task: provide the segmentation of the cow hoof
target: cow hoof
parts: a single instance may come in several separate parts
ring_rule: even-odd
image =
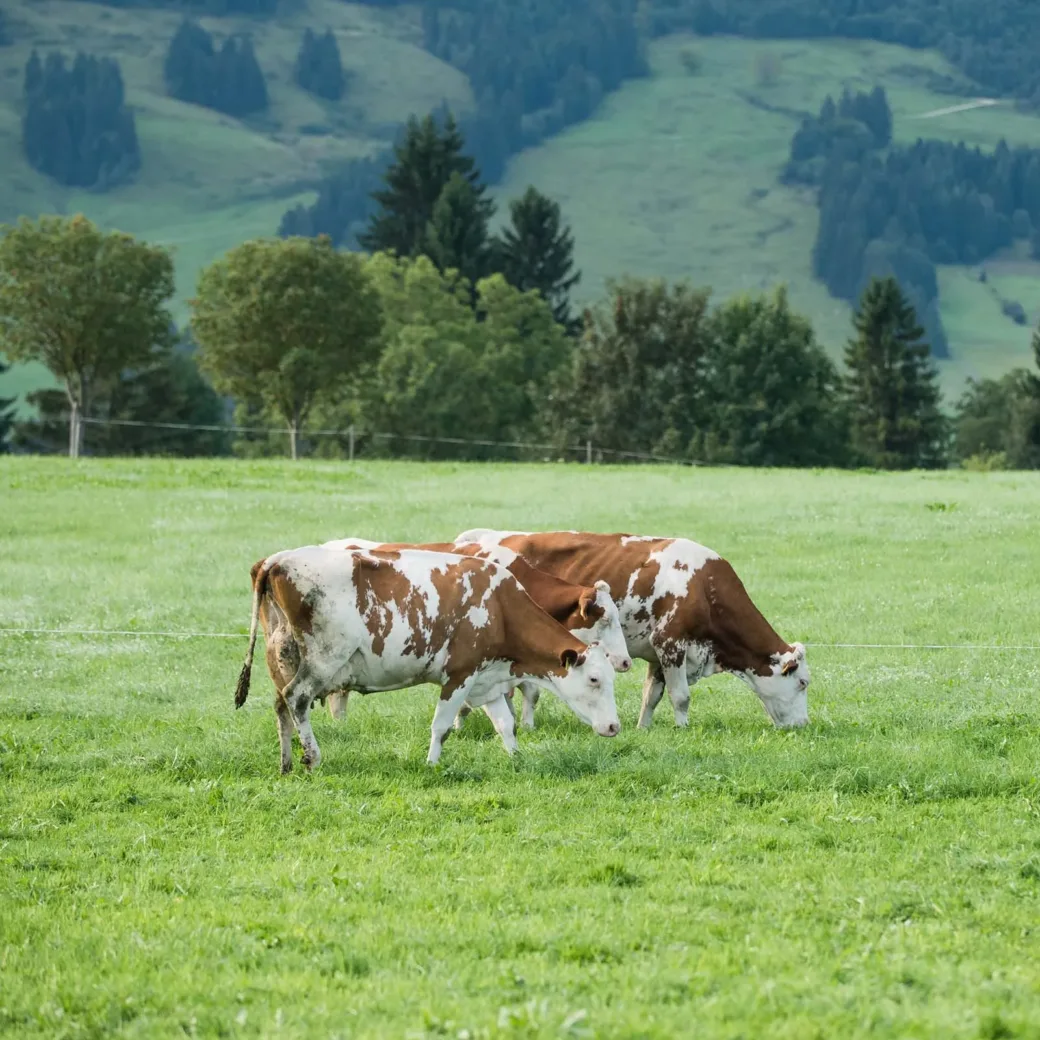
[[[288,762],[282,762],[280,769],[281,775],[286,775],[291,774],[293,768],[291,760]]]

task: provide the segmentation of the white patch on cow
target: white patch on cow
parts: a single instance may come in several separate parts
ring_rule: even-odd
[[[660,569],[656,577],[652,597],[655,601],[667,595],[682,597],[686,595],[690,581],[695,573],[701,569],[709,560],[715,560],[720,558],[716,552],[695,542],[685,539],[673,539],[661,549],[650,554],[647,561],[659,563]]]
[[[483,606],[474,606],[469,609],[467,613],[467,618],[474,629],[482,629],[489,623],[490,617],[488,609]]]
[[[621,545],[626,546],[633,543],[644,542],[651,542],[665,540],[665,536],[648,536],[650,535],[636,536],[628,535],[621,537]]]
[[[466,531],[458,535],[453,541],[455,545],[464,545],[477,544],[487,549],[492,549],[498,546],[505,539],[512,536],[525,536],[529,532],[511,531],[502,531],[490,529],[479,528]]]

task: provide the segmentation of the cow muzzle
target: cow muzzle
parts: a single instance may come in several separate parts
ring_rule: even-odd
[[[606,737],[615,737],[620,731],[620,724],[617,720],[606,724],[596,726],[595,729],[598,735]]]

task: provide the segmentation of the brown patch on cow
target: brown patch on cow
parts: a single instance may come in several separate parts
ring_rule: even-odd
[[[268,572],[268,586],[275,601],[288,619],[292,628],[310,635],[313,631],[314,597],[302,595],[281,564],[276,562]]]
[[[424,657],[428,650],[427,636],[432,626],[424,597],[408,578],[392,565],[401,558],[398,551],[364,551],[355,553],[352,573],[357,608],[372,639],[372,652],[381,656],[395,622],[395,612],[403,619],[408,631],[408,640],[414,657]]]

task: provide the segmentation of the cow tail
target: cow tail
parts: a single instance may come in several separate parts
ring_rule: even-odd
[[[240,708],[245,702],[248,697],[253,659],[258,629],[260,606],[263,597],[267,590],[268,562],[265,558],[254,570],[253,596],[249,644],[247,654],[236,685],[235,694],[235,708]]]

